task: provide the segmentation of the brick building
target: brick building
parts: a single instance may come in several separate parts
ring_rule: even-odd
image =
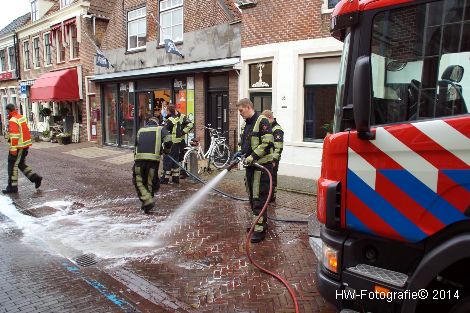
[[[18,60],[18,42],[15,30],[25,24],[29,20],[30,16],[29,14],[25,14],[25,15],[18,17],[0,31],[0,100],[1,105],[0,116],[1,126],[4,130],[7,123],[7,114],[5,108],[6,104],[11,103],[16,105],[18,102],[19,87],[18,86],[19,73]],[[22,110],[19,112],[23,113]]]
[[[332,121],[333,117],[342,43],[329,36],[330,14],[337,1],[319,0],[301,0],[283,1],[261,0],[244,0],[239,2],[242,13],[242,42],[241,57],[242,69],[240,77],[240,98],[248,97],[254,102],[256,111],[271,109],[285,132],[284,152],[281,160],[280,173],[307,178],[319,177],[323,139],[326,133],[324,129]]]
[[[102,48],[103,53],[109,62],[110,67],[95,66],[96,98],[100,106],[92,108],[93,126],[94,133],[102,144],[133,147],[137,130],[144,124],[145,118],[154,115],[171,103],[195,121],[195,135],[207,146],[208,136],[203,127],[208,123],[227,133],[232,146],[236,135],[238,113],[235,106],[238,99],[238,71],[234,68],[239,64],[240,48],[240,12],[232,0],[209,0],[205,1],[191,0],[125,0],[115,5]],[[171,39],[182,55],[168,53],[165,48],[165,39]]]
[[[100,45],[109,19],[109,5],[114,6],[114,0],[103,1],[97,0],[31,0],[30,20],[23,26],[16,30],[19,47],[21,99],[22,110],[30,117],[31,128],[39,132],[50,129],[55,132],[72,132],[72,124],[77,122],[80,126],[80,140],[86,140],[88,127],[86,118],[87,114],[86,109],[87,77],[92,75],[94,70],[93,59],[96,49],[96,45]],[[51,117],[44,116],[45,108],[49,108],[51,112]]]

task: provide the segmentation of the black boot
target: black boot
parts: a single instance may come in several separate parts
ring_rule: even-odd
[[[160,179],[160,184],[167,184],[169,183],[169,179],[167,178],[162,176]]]
[[[255,231],[252,233],[251,240],[250,238],[251,243],[256,243],[260,242],[264,240],[266,235],[266,231],[265,230],[260,232]]]
[[[2,193],[5,194],[18,193],[18,188],[16,185],[15,187],[11,186],[7,186],[6,188],[2,190]]]
[[[141,208],[142,210],[145,214],[149,214],[149,212],[153,209],[154,205],[154,203],[151,203],[147,205],[143,205]]]
[[[178,176],[172,176],[172,183],[177,184],[181,183],[180,182],[180,177]]]
[[[35,188],[37,189],[41,186],[42,180],[43,178],[40,176],[38,176],[34,182],[35,184]]]

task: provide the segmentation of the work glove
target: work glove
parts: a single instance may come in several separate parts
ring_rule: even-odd
[[[251,165],[255,162],[254,161],[253,155],[252,157],[251,155],[247,157],[244,162],[245,165]]]
[[[242,158],[243,157],[243,153],[240,151],[238,151],[234,153],[232,158],[233,160],[238,158]]]

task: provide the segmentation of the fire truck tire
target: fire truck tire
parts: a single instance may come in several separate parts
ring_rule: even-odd
[[[449,313],[466,313],[470,312],[470,297],[466,297],[461,300],[454,306],[450,309]]]

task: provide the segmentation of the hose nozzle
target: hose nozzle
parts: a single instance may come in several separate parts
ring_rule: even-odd
[[[235,167],[241,162],[242,162],[242,157],[240,156],[236,156],[238,157],[233,158],[230,164],[228,165],[227,170],[229,171]]]

